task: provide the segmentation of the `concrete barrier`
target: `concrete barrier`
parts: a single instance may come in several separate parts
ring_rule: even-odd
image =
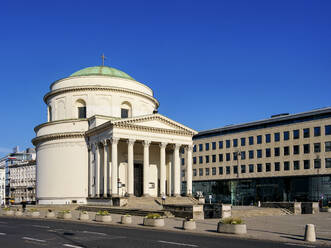
[[[301,204],[302,214],[315,214],[319,213],[319,206],[318,202],[302,202]]]
[[[302,212],[301,206],[301,202],[262,202],[261,205],[261,207],[270,208],[284,208],[289,210],[295,215],[300,215]]]
[[[311,224],[306,224],[305,228],[305,232],[304,239],[306,241],[313,242],[317,241],[316,240],[315,225]]]

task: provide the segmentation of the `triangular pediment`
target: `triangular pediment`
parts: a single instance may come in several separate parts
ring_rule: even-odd
[[[189,133],[193,135],[197,133],[195,130],[191,129],[160,114],[151,114],[153,115],[149,115],[138,117],[130,118],[117,120],[112,122],[113,125],[119,127],[127,127],[148,129],[155,130],[167,130],[177,132],[182,132]]]

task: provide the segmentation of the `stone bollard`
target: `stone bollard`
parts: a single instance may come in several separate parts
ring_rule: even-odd
[[[310,224],[306,224],[305,228],[305,232],[304,239],[305,241],[314,242],[316,241],[315,226],[316,225]]]

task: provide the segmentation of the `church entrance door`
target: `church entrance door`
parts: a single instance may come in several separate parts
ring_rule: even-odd
[[[134,195],[138,197],[142,196],[143,194],[143,165],[141,164],[134,164]]]

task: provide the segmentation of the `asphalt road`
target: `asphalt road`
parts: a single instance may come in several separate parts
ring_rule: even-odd
[[[0,248],[13,248],[22,247],[26,248],[33,247],[64,247],[79,248],[83,247],[87,248],[106,247],[122,248],[133,247],[138,248],[142,247],[169,248],[186,248],[193,247],[214,248],[218,247],[233,248],[242,247],[249,248],[264,247],[269,248],[278,247],[276,248],[311,247],[319,247],[313,244],[311,245],[295,243],[281,243],[265,241],[244,239],[229,237],[218,237],[215,235],[199,235],[181,232],[175,232],[142,228],[134,228],[108,224],[104,225],[54,220],[46,220],[0,217]]]

